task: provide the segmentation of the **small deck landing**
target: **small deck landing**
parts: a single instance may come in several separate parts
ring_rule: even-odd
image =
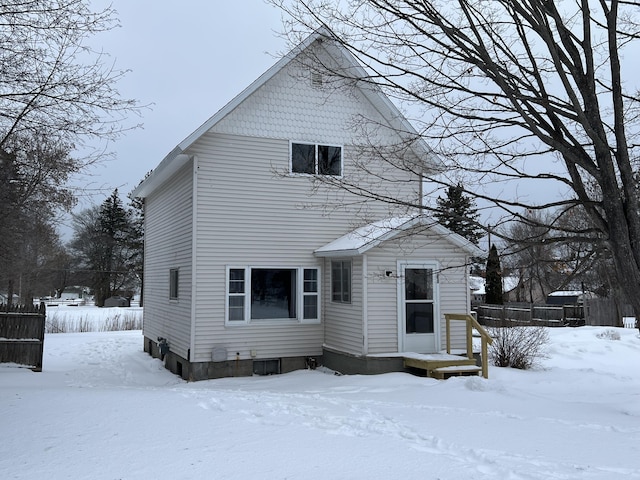
[[[481,372],[482,368],[477,366],[475,359],[471,359],[464,357],[445,353],[433,354],[423,354],[405,353],[403,356],[405,368],[415,369],[424,371],[428,377],[440,379],[445,379],[452,376],[473,375],[477,375]]]

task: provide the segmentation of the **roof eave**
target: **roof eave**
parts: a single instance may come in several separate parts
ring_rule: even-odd
[[[191,156],[183,153],[177,147],[170,152],[149,176],[132,191],[132,197],[146,198],[152,192],[170,178],[191,159]]]
[[[313,253],[316,257],[325,258],[338,258],[353,257],[362,255],[365,252],[359,251],[362,249],[349,249],[347,250],[317,250]]]

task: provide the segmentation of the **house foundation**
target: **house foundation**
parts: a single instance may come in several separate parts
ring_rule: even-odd
[[[358,356],[323,347],[323,366],[343,374],[362,374],[369,375],[396,372],[404,372],[403,356],[384,357]]]
[[[188,381],[197,381],[229,377],[237,377],[286,373],[307,368],[313,369],[322,364],[322,357],[287,357],[263,359],[239,359],[214,362],[192,362],[173,352],[169,351],[163,354],[158,343],[146,337],[144,341],[144,351],[154,358],[162,359],[166,368],[173,373]]]

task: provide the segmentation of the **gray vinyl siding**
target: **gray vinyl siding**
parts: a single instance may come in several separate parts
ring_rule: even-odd
[[[167,338],[172,351],[186,358],[190,344],[192,263],[192,163],[189,162],[164,185],[145,200],[145,253],[144,276],[144,336],[155,340],[159,337]],[[179,268],[178,300],[169,300],[169,271],[173,268]]]
[[[454,246],[443,237],[420,233],[414,240],[389,241],[367,253],[368,267],[368,353],[372,354],[394,352],[398,352],[398,340],[397,305],[398,299],[397,262],[435,261],[439,264],[438,281],[441,337],[441,348],[446,348],[445,326],[444,313],[468,313],[470,308],[467,272],[467,256],[465,252]],[[452,348],[465,348],[465,331],[463,322],[457,322],[452,325]],[[392,276],[386,276],[385,271],[393,272]]]
[[[348,260],[352,261],[351,303],[345,303],[331,302],[331,259],[327,258],[324,265],[325,273],[324,295],[325,329],[324,342],[327,347],[356,355],[363,354],[364,337],[363,324],[363,306],[362,257],[335,259],[340,261]]]
[[[308,177],[285,175],[289,159],[289,141],[246,137],[210,133],[203,136],[190,152],[198,158],[198,198],[196,239],[197,251],[197,271],[196,294],[198,299],[195,314],[196,328],[193,361],[209,361],[213,347],[226,347],[230,360],[239,353],[241,359],[249,358],[252,350],[258,358],[315,355],[321,354],[325,328],[322,323],[300,323],[294,320],[254,321],[246,325],[225,325],[226,287],[226,267],[272,267],[277,268],[320,267],[323,275],[323,261],[313,255],[314,250],[353,229],[354,215],[345,209],[326,212],[326,191],[312,196]],[[321,309],[327,305],[321,300]],[[242,164],[242,172],[237,171]]]
[[[419,182],[417,175],[410,176],[368,156],[355,146],[368,144],[361,136],[365,126],[360,119],[369,119],[376,132],[376,140],[389,145],[399,140],[374,105],[354,85],[343,85],[339,88],[316,88],[311,85],[308,69],[299,62],[292,61],[197,139],[183,153],[195,158],[194,227],[182,223],[175,201],[187,210],[192,205],[186,205],[185,187],[174,180],[160,187],[148,198],[151,229],[147,231],[147,258],[151,260],[145,308],[149,313],[149,337],[172,335],[184,355],[191,339],[190,361],[209,362],[214,347],[225,347],[229,359],[267,358],[321,354],[323,342],[340,346],[350,352],[362,353],[362,284],[354,263],[353,304],[341,310],[330,304],[326,282],[322,283],[320,309],[323,318],[318,323],[303,323],[293,320],[252,322],[245,325],[225,325],[227,268],[252,267],[291,268],[319,267],[324,281],[330,277],[323,260],[312,255],[314,250],[365,223],[405,212],[384,203],[363,200],[339,188],[313,183],[310,176],[288,175],[290,141],[343,146],[343,174],[358,184],[390,197],[416,199]],[[182,300],[168,309],[163,293],[162,274],[172,266],[165,256],[174,246],[181,249],[179,257],[190,277],[181,274],[180,295],[195,295],[192,326]],[[190,257],[193,245],[196,265],[192,293]],[[166,238],[157,231],[162,228],[168,233]],[[370,175],[366,169],[374,170],[378,175]]]

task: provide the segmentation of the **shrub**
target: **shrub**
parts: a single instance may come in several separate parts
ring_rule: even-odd
[[[607,329],[607,330],[601,332],[596,335],[597,337],[601,339],[616,340],[620,340],[621,338],[619,332],[616,331],[611,329]]]
[[[132,314],[125,314],[123,315],[117,314],[108,318],[107,318],[101,328],[101,331],[114,331],[137,330],[142,329],[142,319],[140,315]]]
[[[121,313],[116,311],[104,318],[94,318],[89,314],[78,312],[60,312],[56,311],[47,315],[45,326],[45,333],[68,333],[104,331],[113,331],[138,330],[142,329],[142,312],[138,311]]]
[[[493,343],[490,347],[489,354],[491,360],[495,366],[504,367],[509,367],[526,370],[535,365],[538,360],[545,357],[544,350],[544,346],[549,342],[549,336],[546,327],[538,326],[509,326],[507,327],[489,327],[488,330],[493,339]]]

